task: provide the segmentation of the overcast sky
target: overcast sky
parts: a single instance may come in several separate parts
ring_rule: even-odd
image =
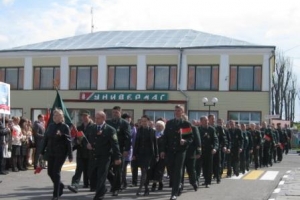
[[[192,29],[242,40],[252,43],[264,45],[274,45],[287,56],[293,60],[293,68],[298,77],[300,77],[300,0],[277,1],[271,0],[159,0],[1,0],[0,7],[0,49],[18,46],[82,34],[91,33],[91,8],[93,8],[94,24],[94,32],[108,30],[140,30],[163,29]],[[300,121],[300,113],[297,107],[296,120]],[[296,107],[300,106],[300,102],[296,102]]]

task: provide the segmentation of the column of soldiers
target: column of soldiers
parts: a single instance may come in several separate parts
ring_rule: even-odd
[[[160,119],[154,123],[154,130],[150,125],[149,116],[143,115],[141,126],[137,128],[134,145],[132,141],[131,128],[128,122],[121,118],[122,109],[116,105],[112,110],[112,120],[106,120],[106,115],[102,110],[95,113],[95,122],[91,121],[88,111],[82,113],[83,124],[76,128],[84,132],[84,137],[77,138],[76,142],[77,150],[77,166],[75,174],[72,179],[72,183],[68,188],[72,191],[77,193],[81,175],[83,173],[84,187],[96,193],[94,199],[103,199],[107,191],[105,181],[109,179],[111,196],[118,196],[120,191],[127,189],[122,187],[122,170],[124,163],[124,158],[129,156],[130,152],[134,152],[132,157],[136,166],[140,168],[142,172],[140,184],[135,194],[147,196],[150,192],[149,185],[153,181],[151,192],[156,191],[156,183],[160,183],[158,190],[163,190],[163,178],[166,167],[169,177],[169,186],[171,190],[170,200],[176,200],[183,190],[185,172],[187,172],[190,184],[196,192],[201,184],[208,189],[214,179],[220,185],[223,173],[227,168],[227,177],[236,176],[249,170],[252,163],[255,168],[272,166],[273,164],[282,160],[283,151],[289,148],[289,137],[287,131],[278,124],[276,130],[274,125],[268,126],[264,121],[261,127],[254,124],[238,124],[231,120],[224,127],[224,121],[219,118],[215,124],[215,115],[201,116],[199,124],[191,124],[184,112],[184,108],[180,105],[176,105],[174,111],[174,118],[167,121]],[[201,174],[204,179],[200,184]],[[136,179],[133,186],[137,186]],[[155,130],[156,124],[158,128]]]

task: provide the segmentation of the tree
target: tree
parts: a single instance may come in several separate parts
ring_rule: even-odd
[[[283,53],[277,53],[276,56],[275,69],[272,78],[272,86],[271,90],[272,100],[271,104],[272,104],[272,115],[278,114],[280,117],[280,119],[284,119],[293,122],[295,117],[294,111],[295,109],[295,100],[298,93],[296,88],[297,86],[297,77],[293,73],[292,66],[292,62],[289,57],[285,57]]]

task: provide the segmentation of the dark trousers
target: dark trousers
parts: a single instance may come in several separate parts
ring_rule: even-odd
[[[269,164],[270,157],[269,159],[270,155],[270,146],[264,145],[263,154],[264,152],[263,159],[263,164],[264,166],[268,166]]]
[[[38,158],[39,160],[39,156],[41,152],[43,140],[39,139],[40,140],[36,140],[35,143],[36,146],[34,154],[34,164],[33,162],[34,168],[36,168],[39,161]]]
[[[277,155],[279,163],[281,160],[282,162],[283,154],[283,150],[279,147],[277,147]]]
[[[250,151],[248,147],[245,152],[245,166],[247,171],[249,171],[250,161]]]
[[[127,167],[130,163],[130,161],[125,161],[122,167],[122,180],[121,185],[124,187],[128,186],[127,185],[127,177],[126,179],[127,175]]]
[[[256,148],[256,145],[253,149],[253,157],[254,161],[255,169],[257,169],[259,165],[258,158],[259,160],[259,149]]]
[[[226,154],[226,158],[227,172],[227,176],[232,176],[232,153],[228,153]]]
[[[202,165],[202,155],[200,158],[195,160],[195,164],[196,178],[199,183],[201,173]]]
[[[137,185],[138,171],[137,163],[136,160],[132,160],[131,163],[132,180],[132,184]]]
[[[263,164],[263,158],[264,160],[263,156],[264,152],[263,154],[263,145],[260,145],[259,152],[259,167],[261,168]]]
[[[244,148],[243,150],[240,154],[240,171],[244,174],[246,170],[246,152]]]
[[[284,147],[285,153],[287,155],[289,151],[290,148],[291,150],[291,144],[290,139]]]
[[[159,159],[159,161],[154,164],[150,166],[148,178],[150,179],[148,180],[153,180],[155,182],[162,182],[163,177],[165,169],[165,160],[163,159]]]
[[[221,176],[221,151],[218,150],[216,153],[216,154],[213,155],[213,172],[214,176],[218,182],[219,180],[220,182]]]
[[[220,152],[221,154],[221,162],[220,171],[220,175],[224,174],[223,173],[223,171],[225,167],[226,153],[222,151]]]
[[[186,157],[185,160],[183,167],[182,176],[182,180],[181,182],[183,186],[184,184],[184,178],[185,168],[187,172],[189,177],[189,182],[191,185],[196,184],[196,177],[195,164],[195,160],[196,162],[195,158]]]
[[[212,170],[213,160],[213,153],[212,155],[211,150],[207,150],[207,151],[204,150],[202,154],[203,162],[203,174],[205,181],[205,183],[206,185],[211,184],[212,174],[213,168]]]
[[[73,184],[76,188],[79,185],[82,173],[83,173],[83,180],[84,186],[88,186],[89,184],[89,177],[88,173],[89,163],[89,159],[87,158],[76,157],[76,164],[77,162],[75,173],[73,177],[72,178],[72,186]]]
[[[185,153],[187,152],[171,152],[167,154],[167,164],[169,168],[170,177],[170,181],[172,186],[172,191],[171,195],[174,196],[174,195],[177,196],[178,194],[181,182],[183,170],[182,170],[185,158]]]
[[[99,162],[90,164],[91,168],[90,169],[90,177],[91,187],[93,183],[93,186],[96,185],[96,190],[95,199],[96,199],[105,195],[106,189],[105,183],[108,175],[108,172],[110,164],[111,164],[110,157],[104,158],[106,157],[102,158],[101,158]]]
[[[62,182],[61,181],[61,169],[66,159],[66,156],[48,156],[48,174],[52,181],[54,185],[53,192],[53,197],[59,197],[62,190],[64,186]]]
[[[122,170],[124,163],[124,159],[123,157],[121,158],[122,162],[121,165],[114,165],[113,161],[111,164],[111,168],[108,172],[108,176],[107,177],[112,187],[112,191],[119,191],[121,188],[122,171]]]
[[[239,175],[239,167],[240,155],[239,148],[232,148],[231,151],[231,161],[233,169],[234,174],[237,176]]]
[[[275,146],[273,150],[273,155],[274,163],[278,162],[277,161],[277,148],[279,148]]]
[[[3,147],[4,146],[0,145],[0,172],[4,171],[5,159],[4,157],[3,159]]]

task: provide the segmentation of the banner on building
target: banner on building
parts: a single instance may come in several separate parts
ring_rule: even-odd
[[[81,92],[80,95],[80,99],[82,100],[95,101],[167,101],[168,99],[168,94],[166,93],[131,93],[125,92],[119,93],[121,92],[116,93],[96,92]]]
[[[10,115],[10,84],[5,83],[1,82],[0,83],[0,114],[5,114]]]

